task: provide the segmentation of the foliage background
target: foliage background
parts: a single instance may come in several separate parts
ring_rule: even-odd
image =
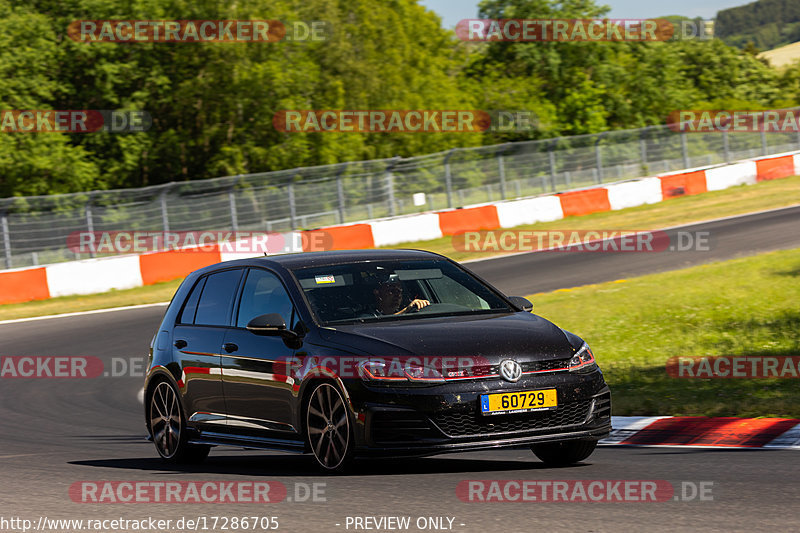
[[[233,3],[211,0],[0,0],[0,109],[142,109],[153,115],[153,127],[149,132],[122,134],[0,134],[0,197],[122,188],[375,158],[423,154],[460,146],[473,146],[663,124],[670,110],[690,108],[764,108],[796,105],[800,96],[800,66],[778,73],[749,54],[716,40],[640,43],[464,43],[442,27],[438,16],[411,0],[243,0]],[[88,19],[244,19],[328,20],[335,30],[330,41],[262,44],[92,44],[75,42],[65,34],[70,21]],[[271,125],[274,112],[284,109],[508,109],[533,111],[539,118],[539,128],[526,133],[440,134],[281,133]],[[603,16],[609,10],[588,0],[485,0],[479,5],[482,18],[583,18]]]

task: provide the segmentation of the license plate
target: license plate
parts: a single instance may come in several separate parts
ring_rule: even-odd
[[[527,391],[482,395],[480,398],[482,414],[487,415],[506,413],[519,413],[543,410],[557,409],[557,396],[555,388],[546,390]]]

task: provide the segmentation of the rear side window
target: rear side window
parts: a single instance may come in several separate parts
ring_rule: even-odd
[[[194,322],[198,302],[204,286],[205,284],[206,278],[202,278],[195,286],[189,296],[179,317],[178,322],[184,324],[193,324]]]
[[[199,325],[229,326],[229,314],[231,303],[234,297],[242,273],[241,269],[236,269],[215,273],[208,276],[198,303],[194,324]]]
[[[250,269],[242,291],[242,296],[238,312],[237,327],[246,327],[247,323],[254,318],[263,314],[274,313],[281,315],[288,328],[293,327],[291,322],[293,309],[292,301],[280,280],[275,274],[261,269]]]

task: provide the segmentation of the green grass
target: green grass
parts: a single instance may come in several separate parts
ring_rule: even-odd
[[[642,206],[611,212],[598,213],[581,217],[572,217],[559,221],[522,226],[516,228],[541,230],[556,229],[574,230],[597,229],[642,230],[653,229],[796,204],[800,198],[800,175],[789,178],[770,181],[692,196],[673,199],[657,204]],[[169,301],[181,280],[150,286],[91,295],[62,297],[48,300],[18,304],[0,305],[0,320],[109,308],[119,306]],[[401,244],[390,248],[412,248],[434,251],[460,261],[488,255],[454,251],[449,237],[439,239]]]
[[[672,356],[800,356],[800,248],[694,267],[688,269],[529,296],[535,305],[535,312],[582,336],[592,348],[612,389],[615,415],[755,416],[800,417],[800,387],[797,379],[678,379],[669,377],[665,370],[666,361]]]
[[[182,280],[175,280],[149,286],[123,290],[113,290],[105,293],[77,296],[68,296],[53,298],[46,300],[15,304],[0,305],[0,320],[5,320],[93,310],[170,301]]]

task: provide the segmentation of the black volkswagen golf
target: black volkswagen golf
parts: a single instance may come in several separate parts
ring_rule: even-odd
[[[533,306],[522,297],[508,297],[458,264],[440,255],[422,251],[361,250],[296,254],[224,262],[191,273],[179,287],[152,342],[145,384],[145,414],[147,430],[162,458],[179,463],[204,460],[212,446],[225,445],[311,453],[325,470],[344,470],[355,456],[418,456],[460,451],[526,445],[545,463],[570,464],[587,458],[610,429],[611,394],[586,342],[531,312]]]

